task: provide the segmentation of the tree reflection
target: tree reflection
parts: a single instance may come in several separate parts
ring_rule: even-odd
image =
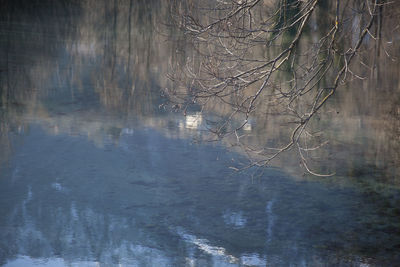
[[[204,109],[218,112],[221,116],[211,128],[215,139],[224,139],[240,148],[251,157],[251,166],[265,166],[286,151],[293,150],[307,172],[318,176],[312,169],[322,169],[318,166],[311,168],[314,151],[331,139],[321,137],[323,131],[329,132],[329,128],[323,127],[329,123],[326,113],[343,112],[353,108],[369,110],[370,104],[379,109],[380,103],[375,103],[375,99],[382,98],[379,65],[386,64],[397,70],[396,58],[393,54],[398,47],[391,42],[392,36],[399,36],[398,27],[399,23],[398,6],[387,2],[351,1],[328,3],[321,1],[255,1],[234,1],[197,3],[194,8],[175,10],[176,26],[189,36],[188,43],[196,49],[185,65],[183,73],[180,69],[170,74],[176,86],[166,91],[172,101],[184,107],[194,104],[201,105]],[[282,134],[273,134],[271,145],[263,143],[249,143],[243,128],[252,118],[262,122],[272,119],[276,121],[275,128],[282,128]],[[361,82],[368,94],[357,89]],[[389,97],[381,103],[393,103]],[[395,95],[398,90],[396,86],[390,93]],[[359,103],[357,98],[371,104]],[[368,116],[366,111],[356,115]],[[380,114],[389,114],[380,108]],[[396,25],[396,31],[388,25]],[[333,97],[339,91],[340,97]],[[336,173],[332,169],[326,173]],[[397,85],[396,77],[392,82]],[[333,99],[329,105],[327,99]],[[275,131],[271,126],[268,131]],[[345,94],[347,99],[341,99]]]
[[[298,182],[298,158],[290,153],[274,162],[294,176],[273,170],[252,179],[246,172],[233,177],[229,167],[240,167],[246,158],[214,145],[198,146],[189,141],[194,137],[200,140],[210,140],[205,130],[219,124],[217,119],[229,117],[231,107],[210,101],[202,111],[197,106],[186,110],[186,115],[163,111],[163,99],[159,90],[172,87],[166,75],[171,69],[182,74],[185,64],[190,64],[195,53],[185,42],[188,37],[161,22],[170,22],[172,9],[190,10],[194,1],[84,1],[1,1],[0,99],[0,151],[1,183],[0,258],[2,263],[21,254],[33,257],[60,257],[69,262],[89,260],[112,265],[132,256],[134,265],[147,263],[181,265],[192,262],[202,265],[232,261],[238,264],[272,262],[280,265],[280,252],[285,251],[286,262],[294,264],[302,260],[312,265],[324,262],[335,264],[386,263],[385,256],[395,258],[398,244],[398,195],[399,133],[398,64],[385,57],[383,51],[396,55],[398,43],[384,43],[376,62],[373,79],[355,80],[342,88],[312,126],[316,129],[332,129],[324,133],[329,142],[323,150],[307,151],[307,156],[314,159],[313,168],[323,172],[335,171],[338,175],[328,180]],[[290,134],[286,129],[291,120],[272,105],[261,105],[243,129],[245,144],[257,149],[284,144]],[[307,40],[320,37],[324,27],[324,1],[317,10],[322,14],[312,19],[318,30],[309,29]],[[353,70],[360,77],[371,72],[366,66]],[[258,49],[253,54],[276,54],[274,50]],[[370,62],[376,54],[363,54],[361,59]],[[389,29],[389,21],[382,20],[382,29]],[[378,90],[369,90],[372,84]]]

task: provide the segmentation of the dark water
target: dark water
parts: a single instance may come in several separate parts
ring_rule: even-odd
[[[205,119],[194,109],[186,116],[159,108],[165,100],[159,90],[170,85],[166,77],[170,65],[183,59],[185,55],[180,44],[171,42],[169,37],[182,38],[178,33],[159,22],[169,20],[170,7],[167,1],[2,1],[0,32],[0,81],[1,85],[0,140],[0,266],[395,266],[400,264],[400,202],[397,171],[398,137],[394,132],[370,127],[375,118],[343,109],[346,114],[331,118],[332,136],[339,144],[331,149],[338,158],[325,162],[339,174],[329,178],[306,178],[296,174],[292,158],[280,166],[268,168],[260,176],[250,172],[235,173],[228,167],[242,165],[246,157],[220,143],[194,143],[205,135]],[[256,134],[252,142],[257,143],[266,136],[262,134],[268,125],[255,117],[253,128],[245,129]]]

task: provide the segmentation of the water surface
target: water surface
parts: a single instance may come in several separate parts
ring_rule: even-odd
[[[331,118],[330,123],[333,129],[333,137],[339,144],[330,152],[339,157],[325,162],[339,174],[330,178],[304,178],[294,166],[296,160],[289,156],[280,160],[284,163],[255,174],[253,170],[237,173],[228,167],[238,167],[247,162],[245,156],[221,143],[195,142],[205,137],[207,120],[196,110],[189,110],[187,116],[160,108],[164,102],[160,89],[170,85],[166,76],[170,63],[182,60],[182,48],[167,37],[182,38],[172,29],[163,27],[158,19],[169,20],[169,4],[161,1],[46,1],[23,3],[7,1],[0,23],[0,81],[1,85],[0,142],[0,266],[151,266],[372,266],[393,265],[400,260],[399,185],[397,177],[397,164],[377,155],[385,154],[396,160],[397,152],[388,148],[377,151],[375,143],[390,140],[398,147],[398,137],[370,128],[372,116],[357,115]],[[276,133],[267,127],[268,123],[257,117],[246,131],[253,131],[255,145]]]

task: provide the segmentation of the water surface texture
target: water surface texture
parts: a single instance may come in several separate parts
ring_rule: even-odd
[[[379,110],[359,104],[357,98],[339,94],[338,99],[353,99],[347,110],[330,119],[331,137],[337,141],[323,165],[335,170],[338,175],[327,178],[305,177],[298,170],[298,160],[287,155],[261,173],[250,170],[237,173],[229,167],[237,167],[246,162],[246,156],[222,143],[199,142],[206,133],[206,119],[196,110],[189,110],[187,116],[162,109],[164,99],[159,90],[170,85],[167,76],[169,65],[185,58],[182,48],[167,36],[181,36],[160,22],[169,20],[170,12],[168,1],[43,1],[3,1],[0,22],[0,266],[12,267],[17,266],[393,266],[400,265],[400,202],[398,173],[399,141],[396,116],[382,120],[375,114],[365,114],[362,109]],[[280,137],[261,117],[253,118],[246,131],[254,131],[253,144]],[[396,111],[396,97],[389,96],[386,103]],[[391,84],[398,88],[397,80]]]

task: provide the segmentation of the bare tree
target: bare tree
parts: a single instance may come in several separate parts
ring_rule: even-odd
[[[379,58],[381,51],[383,19],[391,21],[393,28],[399,27],[399,5],[396,1],[374,0],[321,1],[315,0],[223,0],[185,4],[177,4],[173,10],[176,25],[181,28],[187,41],[194,49],[194,53],[170,75],[175,84],[174,89],[167,89],[166,93],[173,102],[184,110],[192,104],[198,105],[205,109],[211,105],[224,105],[229,107],[231,112],[210,127],[210,131],[215,134],[216,139],[235,137],[235,143],[243,148],[253,161],[246,168],[253,166],[265,166],[284,151],[295,149],[306,171],[315,175],[331,175],[318,173],[311,170],[307,162],[306,152],[316,149],[325,144],[317,138],[313,141],[304,142],[315,137],[309,129],[312,121],[342,84],[351,79],[363,79],[363,73],[356,73],[360,64],[364,64],[371,71],[368,75],[378,72],[372,55]],[[242,141],[244,135],[242,130],[249,122],[251,116],[258,112],[280,114],[286,118],[291,133],[287,138],[287,142],[278,147],[253,148]]]

